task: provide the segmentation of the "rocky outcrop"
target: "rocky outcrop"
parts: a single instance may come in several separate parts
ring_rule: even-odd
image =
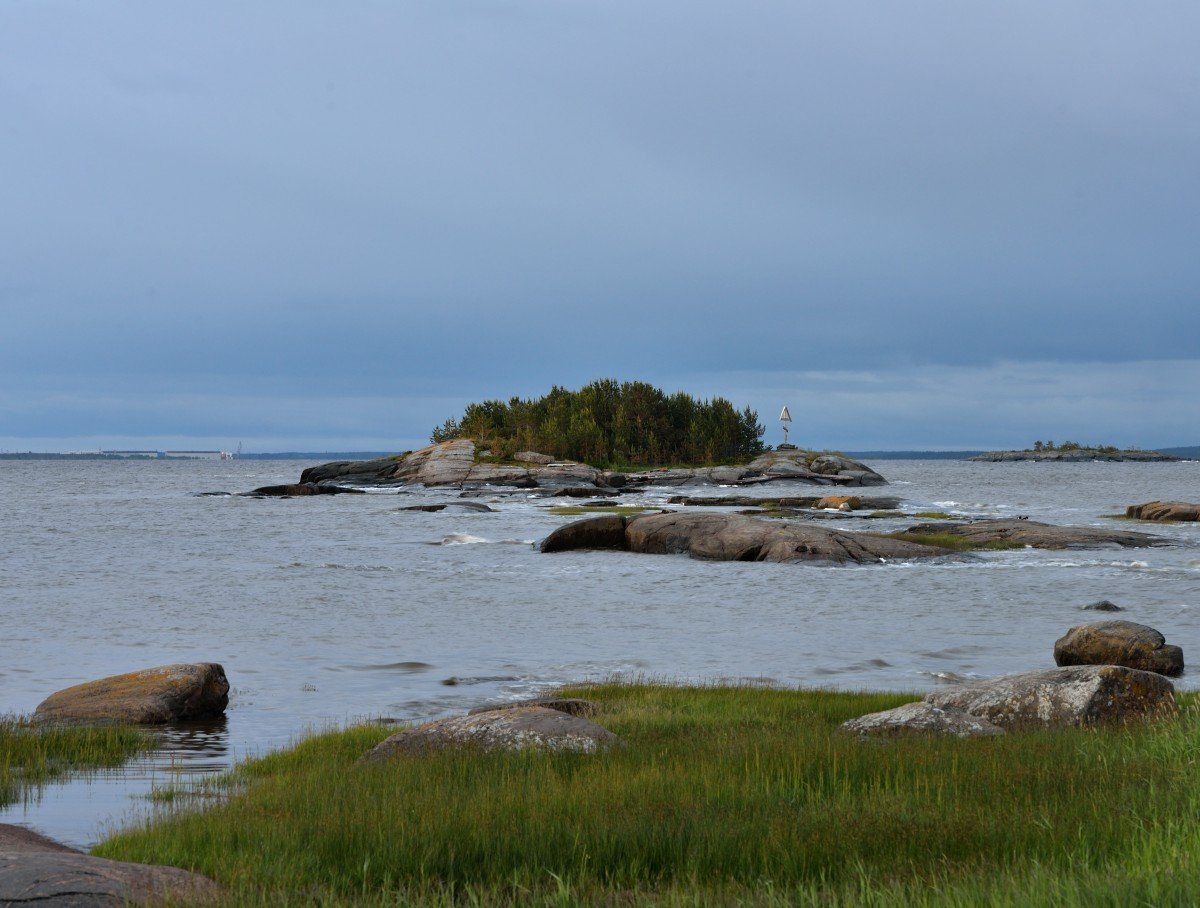
[[[584,718],[554,709],[537,706],[523,706],[518,708],[493,710],[438,720],[401,731],[389,737],[364,755],[359,762],[378,763],[406,754],[449,749],[471,749],[516,751],[528,749],[592,753],[617,745],[620,739],[609,731]]]
[[[920,524],[907,528],[904,532],[915,537],[930,535],[951,535],[961,537],[973,546],[984,546],[991,543],[1009,543],[1044,549],[1082,548],[1109,545],[1125,547],[1146,547],[1175,544],[1173,540],[1148,534],[1104,528],[1074,527],[1056,526],[1028,520],[1012,519],[999,519],[959,523],[947,523],[943,522]]]
[[[469,715],[473,715],[500,710],[506,710],[529,707],[538,707],[555,710],[579,717],[589,719],[598,714],[599,708],[593,701],[577,698],[549,697],[543,697],[502,703],[491,704],[475,708],[469,711]]]
[[[1086,624],[1072,628],[1054,644],[1054,659],[1058,666],[1089,665],[1115,665],[1172,676],[1182,674],[1184,667],[1183,651],[1180,647],[1166,644],[1164,636],[1157,630],[1145,625],[1119,620],[1111,620]]]
[[[286,484],[261,487],[250,492],[240,493],[245,497],[255,497],[259,498],[272,497],[302,497],[306,496],[354,493],[361,494],[361,490],[329,485],[325,486],[320,486],[313,483],[301,483],[297,484]]]
[[[1139,520],[1171,522],[1175,521],[1182,522],[1200,521],[1200,504],[1180,502],[1153,501],[1141,504],[1129,506],[1126,510],[1126,517]]]
[[[714,560],[783,562],[816,561],[839,563],[878,563],[882,561],[944,556],[945,550],[910,542],[863,534],[850,533],[736,514],[663,512],[629,517],[609,515],[577,521],[559,528],[543,541],[541,551],[547,553],[578,549],[615,549],[650,554],[687,554],[696,558]]]
[[[695,496],[677,495],[669,498],[668,503],[690,506],[715,507],[757,507],[773,509],[786,508],[814,508],[828,496],[797,496],[769,497],[740,495],[720,496]],[[896,497],[855,497],[859,502],[858,508],[875,511],[892,510],[899,506],[901,499]]]
[[[840,726],[840,730],[863,737],[897,737],[911,735],[950,735],[958,737],[982,737],[1003,734],[1003,730],[986,719],[974,716],[964,710],[952,707],[939,707],[925,701],[918,701],[889,710],[865,715],[845,722]]]
[[[159,724],[177,721],[208,719],[222,715],[228,703],[229,684],[222,666],[214,662],[163,666],[87,682],[56,692],[43,701],[35,711],[35,718],[51,721],[90,722],[115,722],[145,724]]]
[[[1027,461],[1050,462],[1087,462],[1094,461],[1117,462],[1161,462],[1178,461],[1183,458],[1154,451],[1129,450],[1123,451],[1119,450],[1095,448],[1074,448],[1066,449],[1057,448],[1038,451],[1032,450],[987,452],[972,457],[968,460],[986,462],[1008,462]]]
[[[664,469],[625,474],[606,474],[606,481],[615,487],[627,485],[637,487],[706,484],[733,485],[756,485],[776,481],[795,481],[818,485],[859,486],[886,484],[886,479],[865,465],[838,454],[791,449],[766,452],[744,466],[711,467],[692,469]]]
[[[84,854],[22,828],[0,823],[0,905],[109,906],[184,904],[206,904],[217,901],[222,895],[221,887],[208,878],[174,867],[113,861]]]
[[[965,683],[930,693],[924,701],[941,708],[958,708],[1004,729],[1025,728],[1053,728],[1125,723],[1174,715],[1177,711],[1173,685],[1163,675],[1114,665],[1062,667],[1035,671],[983,681]]]

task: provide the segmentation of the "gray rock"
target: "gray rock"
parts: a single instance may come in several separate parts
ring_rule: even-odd
[[[1125,610],[1122,607],[1108,600],[1102,600],[1082,607],[1082,610],[1087,610],[1105,612],[1120,612]]]
[[[334,485],[320,485],[302,482],[298,484],[291,484],[267,486],[258,488],[250,492],[240,494],[245,497],[303,497],[319,495],[350,494],[363,494],[361,490],[341,487]]]
[[[407,753],[418,753],[433,750],[466,748],[513,751],[529,749],[591,753],[619,744],[617,736],[586,719],[553,709],[536,706],[524,706],[519,708],[495,710],[434,721],[395,733],[365,754],[360,761],[370,763],[382,762]]]
[[[918,701],[889,710],[865,715],[845,722],[840,726],[840,730],[863,737],[895,737],[918,734],[931,735],[951,735],[959,737],[977,737],[1004,734],[1003,730],[986,719],[974,716],[964,710],[952,707],[939,707],[925,701]]]
[[[554,462],[555,458],[544,454],[528,451],[524,451],[514,454],[512,459],[519,462],[541,465],[546,465]]]
[[[528,707],[540,707],[554,710],[583,718],[589,719],[598,714],[599,708],[593,701],[577,698],[543,697],[503,703],[497,703],[478,707],[469,711],[469,715],[475,715],[480,713]]]
[[[983,681],[965,683],[930,693],[924,701],[941,708],[958,708],[1005,729],[1040,727],[1051,728],[1125,723],[1175,715],[1178,709],[1172,683],[1161,675],[1113,665],[1063,667],[1036,671]]]
[[[87,855],[20,827],[0,823],[0,906],[31,904],[77,908],[111,906],[178,904],[206,904],[219,900],[222,888],[208,878],[174,867],[113,861]]]
[[[1181,647],[1166,644],[1164,636],[1157,630],[1148,626],[1127,621],[1109,620],[1073,627],[1054,644],[1054,658],[1058,666],[1085,665],[1116,665],[1172,676],[1182,674],[1184,667],[1184,659]]]
[[[196,663],[163,666],[110,677],[73,686],[50,695],[35,709],[35,718],[50,721],[91,722],[120,722],[144,724],[159,724],[176,721],[212,718],[222,715],[228,703],[229,684],[222,666],[216,663]]]
[[[574,522],[559,528],[543,541],[541,549],[545,553],[584,548],[609,548],[649,554],[688,554],[697,558],[714,560],[783,562],[812,561],[878,563],[887,560],[946,556],[945,550],[884,537],[851,533],[735,514],[662,512],[625,518],[618,515],[606,515]]]
[[[1042,549],[1082,548],[1109,545],[1125,547],[1150,547],[1176,544],[1173,540],[1153,535],[1116,529],[1050,525],[1030,520],[998,519],[959,523],[943,522],[920,524],[909,527],[905,532],[915,534],[935,534],[959,536],[972,543],[981,545],[994,542],[1010,542]]]

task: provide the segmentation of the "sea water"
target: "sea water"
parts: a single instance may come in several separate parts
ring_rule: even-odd
[[[552,514],[548,506],[578,502],[499,492],[472,498],[494,512],[401,510],[405,505],[459,501],[458,491],[413,489],[288,499],[195,495],[297,481],[303,461],[190,461],[0,461],[5,499],[0,538],[0,713],[30,713],[47,694],[82,681],[171,662],[220,661],[232,685],[227,718],[217,723],[168,730],[160,749],[117,770],[49,786],[0,811],[0,822],[20,822],[80,846],[146,810],[149,789],[226,768],[239,758],[282,747],[313,731],[366,719],[418,720],[534,693],[552,685],[613,677],[694,680],[924,692],[939,684],[1051,666],[1053,641],[1074,624],[1113,616],[1151,625],[1200,659],[1200,525],[1114,524],[1107,516],[1152,498],[1200,501],[1200,463],[991,464],[940,460],[871,462],[891,484],[857,492],[900,497],[904,512],[939,510],[966,517],[1026,517],[1051,523],[1149,531],[1178,543],[1166,548],[987,552],[960,559],[859,566],[706,562],[614,552],[538,553],[536,542],[573,517]],[[673,494],[813,495],[813,486],[779,484],[748,489],[664,488],[622,497],[623,502],[665,507]],[[893,531],[913,519],[836,519],[819,525],[848,530]],[[1125,608],[1118,617],[1081,608],[1105,598]],[[1194,689],[1200,675],[1184,674],[1176,686]]]

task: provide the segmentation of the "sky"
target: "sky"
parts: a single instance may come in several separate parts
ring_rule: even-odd
[[[848,450],[1024,447],[1040,437],[1152,447],[1200,442],[1200,54],[1200,5],[1189,2],[913,2],[901,4],[677,0],[385,0],[179,3],[0,0],[0,451],[236,447],[251,451],[406,450],[426,443],[430,430],[474,400],[535,395],[605,377],[642,381],[757,408],[771,444],[782,440],[775,417],[787,403],[797,443]]]

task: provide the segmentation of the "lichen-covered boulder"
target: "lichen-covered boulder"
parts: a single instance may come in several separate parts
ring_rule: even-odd
[[[495,710],[438,720],[403,730],[391,736],[366,753],[359,762],[373,763],[385,761],[400,755],[450,749],[467,749],[517,751],[528,749],[585,753],[593,753],[618,744],[620,739],[610,731],[586,719],[553,709],[537,706]]]
[[[142,724],[159,724],[176,721],[208,719],[222,715],[228,703],[229,684],[222,666],[216,663],[191,663],[162,666],[110,677],[73,686],[50,695],[35,709],[35,717],[49,721],[120,722]]]
[[[1184,668],[1183,650],[1178,646],[1166,644],[1164,636],[1154,628],[1128,621],[1111,620],[1090,623],[1072,628],[1054,644],[1054,658],[1058,666],[1087,665],[1116,665],[1173,676],[1181,674]]]
[[[469,711],[469,715],[502,710],[506,710],[529,707],[540,707],[554,710],[583,718],[589,719],[599,713],[599,708],[596,703],[585,699],[557,697],[542,697],[503,703],[496,703],[478,707]]]
[[[1125,513],[1128,518],[1151,521],[1200,521],[1200,504],[1177,502],[1154,501],[1141,504],[1128,506]]]
[[[982,737],[1003,734],[1003,730],[985,718],[974,716],[962,709],[951,707],[939,707],[925,701],[917,701],[889,710],[865,715],[849,720],[840,726],[841,731],[861,737],[897,737],[911,735],[950,735],[958,737]]]
[[[930,693],[924,700],[937,707],[961,709],[1005,729],[1038,727],[1053,728],[1123,723],[1159,718],[1176,714],[1178,708],[1172,683],[1160,674],[1113,665],[1059,667],[957,685]]]
[[[84,854],[22,828],[0,823],[0,906],[37,905],[82,907],[180,904],[210,904],[222,896],[222,888],[208,878],[174,867],[113,861]]]

